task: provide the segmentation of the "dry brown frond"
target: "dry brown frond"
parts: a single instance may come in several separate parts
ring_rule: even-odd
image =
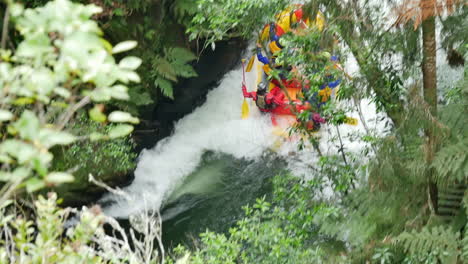
[[[400,5],[394,8],[394,13],[397,16],[394,26],[404,25],[413,20],[414,26],[415,31],[423,21],[431,17],[447,14],[448,15],[455,11],[456,8],[463,5],[468,5],[468,2],[465,0],[406,0]]]

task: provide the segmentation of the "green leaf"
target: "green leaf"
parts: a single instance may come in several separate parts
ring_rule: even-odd
[[[198,76],[198,75],[192,66],[187,64],[183,64],[176,67],[176,71],[177,75],[186,78],[194,77]]]
[[[51,183],[58,184],[69,182],[72,182],[74,179],[73,175],[63,172],[52,172],[46,176],[46,181]]]
[[[102,87],[95,89],[89,94],[92,100],[97,102],[108,101],[111,99],[112,89],[111,89],[107,87]]]
[[[12,176],[11,173],[3,171],[0,171],[0,182],[8,182],[12,180]]]
[[[113,14],[115,14],[117,16],[123,16],[124,14],[124,10],[121,8],[117,8],[113,10]]]
[[[65,103],[67,102],[59,101],[53,101],[51,104],[51,106],[59,108],[65,109],[69,107],[69,104]]]
[[[135,70],[141,65],[142,61],[140,58],[132,56],[127,56],[129,57],[126,57],[119,62],[119,67],[130,70]]]
[[[124,52],[132,49],[136,47],[137,46],[137,42],[132,40],[128,40],[130,41],[125,41],[117,44],[112,50],[113,55],[114,54]]]
[[[104,38],[100,38],[99,40],[106,50],[107,51],[110,53],[112,52],[112,45],[105,39]]]
[[[137,124],[139,123],[139,119],[126,112],[118,111],[113,111],[108,117],[109,121],[112,122],[127,122],[135,124]]]
[[[101,123],[105,122],[107,118],[105,114],[103,114],[100,107],[96,105],[91,109],[89,111],[89,115],[91,119],[92,120]]]
[[[169,61],[165,59],[160,57],[156,57],[153,61],[152,65],[156,72],[156,75],[175,82],[177,81],[177,75],[176,71],[174,67]]]
[[[67,89],[62,87],[57,87],[54,89],[54,93],[55,93],[60,96],[66,99],[70,97],[71,96],[71,92]]]
[[[8,121],[12,119],[13,118],[13,114],[9,111],[1,109],[0,110],[0,122]]]
[[[34,99],[27,97],[21,97],[13,101],[14,106],[15,105],[17,105],[21,106],[30,104],[34,103]]]
[[[186,63],[194,60],[198,58],[197,57],[194,53],[187,49],[185,48],[177,47],[168,50],[167,54],[170,58],[173,61],[179,64],[186,64]]]
[[[155,86],[160,88],[160,89],[164,96],[174,99],[173,94],[173,88],[171,83],[167,80],[161,78],[157,78],[155,81]]]
[[[107,139],[107,135],[105,135],[100,133],[94,132],[90,134],[89,137],[91,141],[96,141],[100,140]]]
[[[138,106],[147,105],[153,103],[153,101],[150,94],[141,86],[136,86],[129,90],[130,100]]]
[[[3,141],[0,145],[0,153],[6,153],[15,158],[19,160],[17,161],[21,164],[32,159],[33,157],[37,155],[37,150],[30,144],[28,144],[22,141],[14,139],[10,139]]]
[[[23,13],[24,9],[23,5],[22,5],[18,3],[13,3],[9,5],[10,7],[10,12],[12,16],[13,17],[17,17],[21,15]]]
[[[133,82],[139,83],[141,80],[139,76],[136,72],[130,71],[126,71],[121,74],[124,74],[127,79]]]
[[[18,131],[21,137],[25,139],[32,140],[36,138],[40,127],[40,123],[38,118],[36,116],[32,111],[27,110],[22,113],[22,114],[19,120],[18,120],[13,124],[14,128]]]
[[[39,139],[41,144],[48,148],[49,148],[56,145],[67,145],[72,143],[76,141],[76,137],[73,135],[67,132],[59,131],[55,131],[51,129],[45,128],[47,129],[41,129],[39,133]]]
[[[13,204],[13,200],[6,200],[2,203],[4,204],[0,204],[0,209],[4,208],[12,204]]]
[[[111,129],[108,134],[111,139],[127,136],[128,135],[133,131],[134,127],[131,125],[121,124],[123,125],[119,125],[112,128]]]
[[[36,177],[30,179],[25,182],[26,188],[26,190],[30,193],[34,192],[45,187],[45,182],[42,180]]]
[[[183,257],[177,260],[175,264],[188,264],[189,262],[190,257],[190,253],[186,253]]]
[[[119,84],[111,87],[111,94],[113,98],[121,100],[129,100],[130,96],[129,97],[128,89],[126,86]]]
[[[41,176],[44,177],[47,175],[48,170],[46,166],[48,164],[44,164],[40,159],[35,159],[32,161],[34,170]]]

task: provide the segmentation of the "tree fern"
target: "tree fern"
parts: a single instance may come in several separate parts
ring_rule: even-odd
[[[457,263],[457,258],[461,256],[459,249],[463,241],[460,240],[460,232],[454,232],[451,228],[447,228],[444,226],[436,226],[431,229],[424,227],[419,233],[416,229],[410,232],[405,232],[399,235],[396,239],[409,253],[414,254],[436,253],[441,261],[444,263]]]

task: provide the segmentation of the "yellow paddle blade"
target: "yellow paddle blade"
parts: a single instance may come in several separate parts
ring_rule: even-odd
[[[289,138],[288,132],[283,129],[279,127],[275,127],[272,131],[273,134],[279,137],[282,137],[286,139]]]
[[[270,148],[272,151],[277,152],[279,151],[283,144],[283,142],[279,139],[275,140],[275,141]]]
[[[246,68],[246,72],[250,72],[253,66],[255,59],[255,55],[253,55],[250,59]]]
[[[346,117],[345,123],[349,125],[357,126],[356,125],[358,124],[358,120],[355,118],[350,117]]]
[[[249,107],[246,99],[244,98],[242,105],[241,116],[242,119],[247,119],[249,115]]]

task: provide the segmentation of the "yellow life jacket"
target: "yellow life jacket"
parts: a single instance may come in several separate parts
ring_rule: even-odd
[[[270,75],[272,69],[271,68],[269,64],[265,64],[263,67],[264,72],[268,75]]]
[[[274,54],[280,51],[282,49],[277,45],[276,41],[272,41],[274,42],[270,42],[269,47],[270,50],[272,54]]]
[[[291,6],[280,13],[276,16],[276,23],[285,31],[283,32],[288,32],[290,31],[291,21]]]

